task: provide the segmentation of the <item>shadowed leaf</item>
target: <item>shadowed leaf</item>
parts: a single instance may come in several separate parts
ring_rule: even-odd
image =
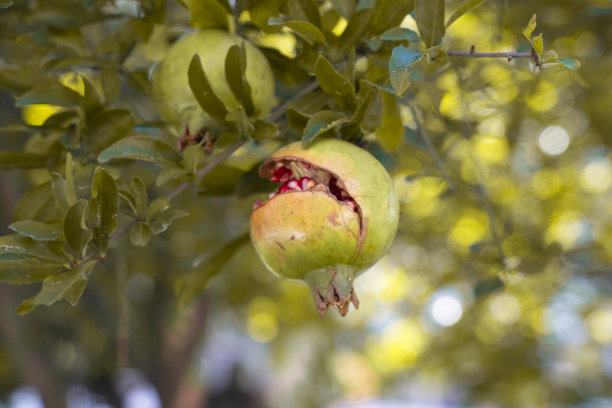
[[[195,97],[202,109],[208,113],[212,117],[221,123],[226,124],[225,118],[228,112],[228,110],[224,103],[215,92],[210,84],[202,67],[199,55],[195,54],[191,60],[188,70],[189,85]]]
[[[445,0],[416,0],[415,7],[415,18],[422,40],[425,44],[425,48],[427,48],[438,45],[442,39],[445,33],[444,18],[444,14]]]
[[[101,163],[105,163],[113,159],[125,159],[145,161],[155,163],[161,166],[169,166],[180,163],[182,159],[180,155],[171,147],[159,140],[140,135],[125,138],[120,140],[100,153],[97,160]]]
[[[118,202],[119,200],[117,187],[115,181],[104,169],[97,167],[95,171],[92,183],[92,196],[89,207],[88,226],[93,230],[94,240],[97,246],[101,256],[104,256],[107,248],[109,239],[111,235],[115,230],[117,225]]]
[[[80,94],[58,83],[53,83],[51,84],[41,85],[23,94],[17,101],[16,106],[21,107],[36,104],[47,104],[56,105],[68,108],[81,106],[82,98]]]
[[[348,118],[343,113],[325,110],[315,113],[308,121],[303,133],[302,142],[303,148],[307,148],[315,139],[324,133],[333,129],[337,126],[348,121]]]
[[[79,254],[82,258],[85,247],[92,238],[92,231],[86,227],[86,218],[87,200],[79,200],[69,208],[64,218],[63,225],[64,234],[67,243],[68,243],[74,254]]]
[[[228,51],[225,61],[225,73],[227,81],[232,91],[246,112],[247,116],[252,116],[255,112],[252,100],[251,92],[251,88],[247,81],[245,73],[247,68],[247,57],[244,42],[239,45],[232,46]]]
[[[340,99],[343,106],[348,110],[354,109],[356,104],[355,99],[355,92],[354,85],[345,77],[337,71],[335,69],[331,63],[323,56],[318,57],[315,67],[315,75],[320,86],[323,91]]]
[[[190,25],[196,28],[217,28],[225,30],[228,28],[227,11],[222,4],[215,0],[182,0],[188,8],[191,14]]]
[[[280,21],[276,18],[271,18],[268,23],[271,25],[281,25],[287,27],[293,31],[311,45],[323,44],[325,41],[325,37],[318,27],[309,22],[301,21],[294,20],[285,22]]]

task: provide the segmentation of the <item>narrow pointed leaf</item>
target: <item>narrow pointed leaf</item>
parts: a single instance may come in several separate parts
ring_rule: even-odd
[[[20,235],[14,235],[0,236],[0,261],[9,260],[28,260],[67,265],[64,257],[53,251],[49,247],[48,242],[37,242],[30,238]]]
[[[66,183],[60,174],[56,173],[52,173],[51,178],[52,176],[51,186],[52,184],[52,193],[56,204],[61,214],[65,214],[69,207],[66,191]]]
[[[246,79],[247,59],[244,42],[239,45],[232,46],[228,51],[225,61],[225,73],[227,81],[232,91],[246,112],[247,116],[253,115],[255,111],[252,100],[251,92],[251,88]]]
[[[101,110],[103,105],[100,96],[92,84],[87,78],[83,77],[84,90],[83,101],[83,106],[86,113],[89,116]]]
[[[522,31],[522,35],[531,43],[532,34],[536,27],[536,15],[534,14],[531,18],[528,24]]]
[[[66,265],[56,262],[43,261],[33,258],[19,259],[11,260],[4,257],[0,256],[0,282],[3,282],[14,285],[29,284],[38,282],[53,274],[66,269]]]
[[[337,71],[335,69],[331,63],[323,56],[318,57],[315,67],[315,75],[320,86],[323,91],[329,94],[340,98],[348,109],[352,109],[356,106],[355,97],[355,89],[353,84],[345,77]]]
[[[208,113],[213,118],[222,123],[226,123],[225,120],[228,110],[224,103],[215,92],[208,80],[206,75],[202,67],[199,55],[195,54],[191,60],[188,70],[188,78],[190,87],[195,97],[202,109]]]
[[[62,231],[58,228],[49,224],[31,220],[25,220],[12,223],[9,227],[10,229],[24,236],[31,238],[36,241],[52,241],[56,239],[60,236]]]
[[[74,168],[74,164],[71,153],[68,152],[66,156],[65,174],[66,192],[66,197],[68,205],[71,206],[77,201],[76,193],[73,174]]]
[[[105,163],[113,159],[125,159],[145,161],[155,163],[161,166],[169,166],[180,163],[182,157],[173,148],[161,141],[147,136],[139,135],[125,138],[120,140],[100,153],[97,160],[101,163]]]
[[[108,242],[111,235],[116,230],[117,222],[118,202],[119,200],[117,187],[114,179],[102,168],[98,167],[94,174],[92,185],[92,196],[89,207],[89,218],[94,225],[89,225],[93,231],[94,235],[94,241],[103,257],[108,246]]]
[[[445,33],[444,14],[445,0],[416,0],[415,5],[415,18],[422,40],[425,44],[425,48],[427,48],[438,45],[441,41]]]

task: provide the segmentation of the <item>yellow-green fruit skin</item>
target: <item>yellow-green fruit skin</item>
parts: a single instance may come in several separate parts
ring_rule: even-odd
[[[239,102],[228,85],[225,74],[225,60],[228,50],[234,45],[245,44],[247,65],[246,70],[246,78],[251,88],[251,97],[256,111],[254,116],[258,118],[265,117],[270,111],[274,103],[274,76],[267,60],[260,50],[244,38],[220,30],[208,29],[185,35],[175,42],[169,49],[161,64],[155,70],[153,76],[153,92],[155,101],[163,118],[178,135],[186,124],[193,133],[205,128],[214,128],[219,125],[207,113],[203,111],[192,93],[188,80],[188,67],[194,55],[198,54],[204,71],[214,90],[230,111],[238,106]]]
[[[325,192],[302,191],[279,194],[253,211],[250,221],[252,243],[263,262],[274,274],[293,280],[304,280],[311,271],[319,269],[351,269],[350,275],[355,277],[378,261],[387,251],[395,237],[399,216],[399,203],[391,178],[380,162],[364,149],[347,142],[335,139],[320,139],[308,148],[303,150],[301,143],[294,143],[280,149],[271,156],[267,163],[282,159],[295,159],[318,166],[335,175],[342,183],[345,189],[359,206],[359,214]]]

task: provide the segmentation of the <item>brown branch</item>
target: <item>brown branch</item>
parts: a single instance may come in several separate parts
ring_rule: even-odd
[[[475,46],[471,46],[470,51],[461,51],[453,50],[447,51],[447,55],[454,57],[482,58],[506,58],[509,63],[516,58],[522,58],[531,59],[535,62],[536,66],[541,67],[541,63],[535,50],[532,49],[530,53],[508,52],[475,52]]]

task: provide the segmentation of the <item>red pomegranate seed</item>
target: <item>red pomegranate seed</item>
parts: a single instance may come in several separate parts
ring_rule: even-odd
[[[290,179],[286,184],[286,186],[292,190],[296,190],[300,188],[299,184],[298,184],[297,180],[293,179]]]
[[[307,190],[312,188],[316,185],[315,181],[307,177],[302,177],[300,180],[300,188],[303,190]]]
[[[293,190],[290,188],[285,184],[281,186],[279,190],[279,193],[283,193]]]

